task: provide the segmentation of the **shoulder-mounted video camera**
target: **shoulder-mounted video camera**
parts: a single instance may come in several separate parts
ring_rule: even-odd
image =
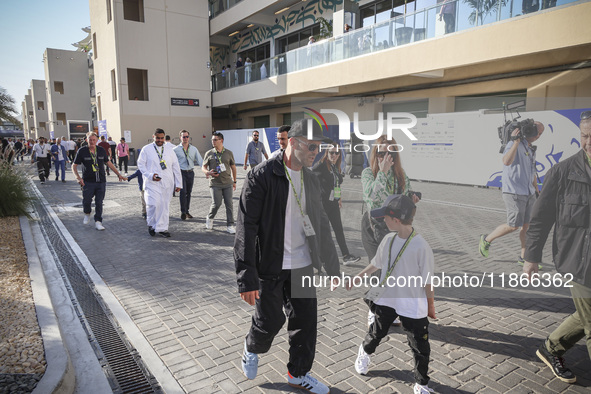
[[[527,119],[518,121],[521,117],[517,109],[518,108],[525,106],[525,99],[508,105],[503,104],[503,109],[505,121],[503,125],[498,128],[498,134],[501,141],[501,146],[500,153],[503,153],[508,142],[514,140],[530,138],[534,137],[538,135],[538,130],[534,120],[532,119]],[[512,119],[507,121],[507,111],[510,111]],[[520,132],[515,136],[511,135],[516,128]],[[513,117],[512,109],[517,111],[517,116]]]

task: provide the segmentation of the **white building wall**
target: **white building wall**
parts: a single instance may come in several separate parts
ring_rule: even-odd
[[[54,137],[69,136],[69,132],[67,128],[67,121],[92,121],[87,54],[83,52],[47,48],[44,55],[46,88],[48,103],[47,107],[48,115],[49,131],[54,133]],[[63,81],[63,95],[56,91],[55,86],[56,81]],[[66,113],[66,122],[58,123],[57,113]]]
[[[48,120],[48,104],[46,94],[46,84],[44,80],[31,80],[31,103],[34,116],[31,120],[37,132],[37,137],[41,136],[49,138],[49,129],[47,124]],[[39,102],[42,102],[42,106],[39,106]],[[45,127],[42,127],[42,123],[45,123]]]
[[[97,98],[101,96],[99,119],[107,119],[107,130],[115,140],[124,135],[125,130],[131,131],[131,147],[140,148],[149,141],[154,130],[159,127],[163,129],[174,138],[182,128],[194,135],[204,133],[209,136],[211,129],[211,110],[210,73],[206,66],[209,56],[208,5],[207,0],[144,0],[144,22],[124,20],[123,0],[112,0],[112,21],[107,24],[105,0],[90,0],[92,35],[96,37],[98,55],[95,60],[95,79]],[[148,100],[136,100],[129,95],[128,68],[147,70],[148,88]],[[199,99],[199,107],[171,106],[171,98]],[[111,72],[114,68],[116,73],[117,101],[112,101]],[[194,138],[194,143],[203,151],[208,145],[199,146],[202,141]]]

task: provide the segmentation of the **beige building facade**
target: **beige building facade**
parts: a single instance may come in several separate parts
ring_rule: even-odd
[[[209,142],[211,127],[211,106],[210,73],[208,66],[209,37],[208,0],[143,1],[113,0],[90,0],[90,11],[98,121],[105,121],[108,134],[116,140],[123,136],[131,137],[130,145],[138,149],[149,142],[155,128],[162,128],[178,142],[178,132],[184,128],[191,133],[193,143],[203,151]]]
[[[88,55],[84,52],[47,48],[44,54],[45,78],[45,83],[47,98],[48,129],[50,137],[55,138],[64,136],[71,137],[78,137],[83,135],[84,128],[79,130],[75,129],[70,130],[69,126],[75,123],[86,124],[89,129],[92,121],[92,116],[90,95],[89,72]]]
[[[31,80],[31,103],[33,111],[33,124],[36,132],[35,134],[35,138],[44,137],[49,138],[50,136],[48,125],[49,118],[48,117],[48,105],[46,93],[46,84],[44,80]]]

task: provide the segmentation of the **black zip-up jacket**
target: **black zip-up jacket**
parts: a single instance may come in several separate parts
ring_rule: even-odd
[[[587,163],[586,154],[582,149],[581,151],[553,167],[547,172],[541,194],[534,205],[526,242],[525,260],[534,263],[541,262],[543,248],[552,227],[554,224],[553,246],[553,258],[557,271],[562,274],[572,273],[574,281],[587,287],[591,287],[591,258],[590,247],[591,225],[591,169]]]
[[[320,182],[321,188],[321,194],[323,202],[329,202],[330,194],[334,189],[334,176],[332,172],[326,167],[326,162],[319,161],[313,166],[312,170],[314,174],[318,176]],[[338,186],[342,185],[343,179],[341,174],[337,171],[336,173]]]
[[[285,217],[288,195],[292,191],[283,165],[283,154],[258,165],[249,172],[240,197],[234,248],[234,256],[238,287],[240,293],[259,289],[259,279],[273,279],[278,277],[282,271],[284,244]],[[319,270],[323,262],[327,274],[333,276],[340,275],[339,263],[328,220],[323,208],[320,196],[320,186],[317,178],[308,168],[302,168],[306,202],[306,212],[309,216],[316,235],[307,238],[313,266]]]

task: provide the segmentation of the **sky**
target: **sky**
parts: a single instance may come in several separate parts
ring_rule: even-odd
[[[43,54],[46,48],[77,50],[71,44],[83,39],[88,35],[80,29],[90,26],[89,5],[88,0],[0,0],[0,14],[2,18],[2,26],[3,36],[0,40],[0,85],[15,99],[17,112],[21,113],[21,104],[33,79],[45,80]]]

